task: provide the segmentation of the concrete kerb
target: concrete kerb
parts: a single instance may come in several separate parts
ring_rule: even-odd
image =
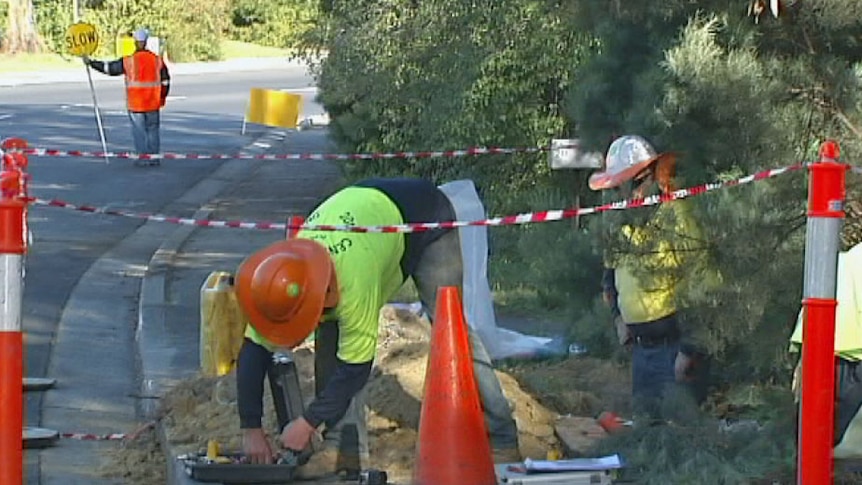
[[[192,226],[181,226],[165,239],[153,256],[141,283],[136,341],[138,346],[138,355],[141,379],[141,395],[147,397],[140,402],[139,411],[146,420],[156,420],[156,434],[167,461],[167,485],[192,485],[196,483],[189,478],[176,460],[176,454],[171,447],[158,412],[158,400],[168,391],[187,375],[177,375],[177,370],[168,368],[171,356],[179,350],[166,341],[166,276],[173,259],[183,245],[198,227]],[[214,209],[206,205],[228,186],[257,168],[261,160],[236,159],[226,162],[210,176],[200,182],[177,201],[202,207],[194,215],[195,220],[207,219]],[[240,152],[245,154],[262,152],[269,146],[261,141],[271,136],[273,132],[267,132]],[[156,222],[149,224],[163,224]]]

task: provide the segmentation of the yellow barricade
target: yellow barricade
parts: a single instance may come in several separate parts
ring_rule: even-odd
[[[273,127],[292,128],[297,127],[302,101],[301,95],[281,91],[259,88],[251,88],[249,102],[243,122],[242,132],[244,135],[247,122]]]
[[[118,36],[115,43],[116,57],[124,57],[132,55],[136,49],[135,41],[130,33],[125,33]],[[165,56],[165,44],[158,36],[150,36],[147,40],[146,49],[154,53]]]
[[[135,42],[133,38],[130,34],[123,34],[125,35],[118,36],[116,40],[116,56],[121,58],[132,55],[135,50]]]

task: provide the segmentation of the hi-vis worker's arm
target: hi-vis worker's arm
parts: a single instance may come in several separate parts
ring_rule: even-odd
[[[89,57],[84,57],[84,62],[88,64],[92,68],[97,71],[113,76],[118,76],[124,74],[124,67],[122,58],[107,62],[87,58]]]
[[[848,251],[848,265],[850,273],[849,277],[852,285],[854,320],[858,325],[862,326],[862,243],[855,246]]]
[[[169,94],[170,90],[170,85],[171,79],[169,71],[167,66],[162,58],[161,68],[160,70],[161,92],[161,97],[162,105],[164,106],[166,99]]]
[[[844,258],[844,275],[839,274],[847,282],[847,288],[842,289],[839,284],[837,293],[838,307],[836,314],[836,353],[843,358],[853,361],[862,360],[862,244],[858,244],[849,250]]]
[[[260,345],[246,338],[243,343],[238,358],[236,380],[237,378],[237,403],[240,420],[240,427],[243,433],[243,451],[251,462],[255,464],[269,464],[274,462],[274,454],[266,433],[262,427],[264,386],[264,379],[272,362],[272,352]]]
[[[836,297],[838,304],[836,311],[835,344],[835,354],[850,361],[857,361],[862,360],[862,244],[858,244],[846,252],[839,253],[836,290]],[[799,351],[803,340],[803,310],[798,315],[795,329],[791,337],[791,352]]]

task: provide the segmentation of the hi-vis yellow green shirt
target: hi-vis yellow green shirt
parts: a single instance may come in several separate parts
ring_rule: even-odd
[[[623,321],[630,324],[651,322],[673,314],[677,310],[675,301],[677,288],[681,276],[677,270],[682,267],[684,261],[699,255],[697,249],[702,243],[699,229],[691,215],[688,202],[683,199],[661,204],[645,227],[623,226],[622,231],[628,241],[630,250],[618,255],[615,261],[610,261],[610,266],[615,268],[615,283],[618,294],[617,301]]]
[[[858,361],[862,360],[862,305],[862,260],[862,244],[858,244],[846,252],[839,253],[837,275],[836,297],[838,304],[836,309],[835,354],[847,360]],[[800,311],[794,331],[791,337],[791,351],[796,352],[800,350],[803,339],[803,332],[802,311]]]
[[[328,248],[336,271],[340,295],[340,300],[334,315],[339,324],[338,358],[350,364],[366,363],[373,360],[376,352],[379,310],[405,281],[399,264],[405,249],[405,239],[402,233],[362,233],[301,230],[296,237],[314,240]],[[402,216],[396,204],[380,190],[363,187],[347,187],[325,201],[305,219],[307,224],[322,225],[353,225],[366,226],[403,224]],[[249,325],[246,331],[246,337],[270,350],[275,348]]]

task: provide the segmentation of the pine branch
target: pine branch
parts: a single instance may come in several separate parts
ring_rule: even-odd
[[[835,106],[834,113],[837,118],[840,121],[862,141],[862,130],[850,120],[848,116],[839,108]]]

